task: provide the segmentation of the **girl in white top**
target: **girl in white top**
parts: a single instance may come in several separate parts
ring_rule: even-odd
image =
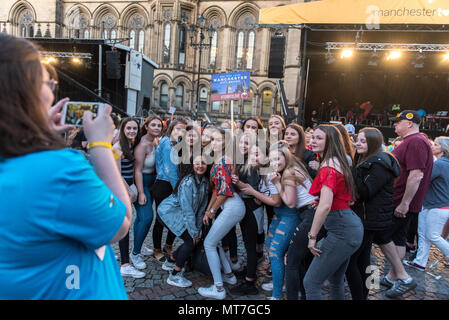
[[[138,200],[135,204],[136,210],[136,217],[134,225],[134,243],[133,250],[131,254],[131,259],[136,267],[145,266],[142,255],[153,255],[152,249],[142,246],[153,220],[152,199],[150,193],[150,189],[155,180],[155,158],[157,141],[162,129],[162,120],[158,117],[148,117],[145,121],[142,128],[142,136],[140,142],[135,149],[134,153],[135,159],[135,166],[134,170],[135,182],[138,193]]]

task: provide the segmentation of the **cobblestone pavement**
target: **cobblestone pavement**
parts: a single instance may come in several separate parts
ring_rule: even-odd
[[[185,277],[194,283],[190,288],[177,288],[166,283],[169,273],[161,268],[161,264],[151,257],[145,255],[144,260],[148,266],[143,271],[147,275],[139,280],[131,277],[124,277],[124,283],[130,300],[205,300],[196,292],[200,286],[208,286],[213,283],[212,278],[195,271],[185,273]],[[425,272],[406,267],[407,272],[417,281],[418,285],[416,289],[405,294],[398,300],[449,300],[449,262],[437,248],[432,247],[429,259],[429,264],[436,259],[440,261],[433,270],[425,270],[435,275],[440,275],[441,279],[437,280],[431,275]],[[271,277],[266,273],[270,266],[266,259],[258,264],[258,273],[257,286],[260,294],[251,296],[232,296],[228,290],[234,286],[224,284],[227,292],[226,300],[264,300],[272,294],[260,288],[260,284],[271,281]],[[389,264],[378,246],[374,245],[372,252],[372,264],[378,267],[380,276],[389,270]],[[369,300],[390,300],[385,295],[386,288],[381,286],[370,290]],[[239,262],[245,265],[245,251],[238,225],[237,229]],[[153,248],[151,229],[144,243],[148,248]],[[118,244],[114,244],[113,248],[119,261],[120,257]],[[323,287],[323,299],[330,299],[326,287]],[[131,226],[130,235],[130,248],[132,248],[133,240],[133,231]],[[183,241],[177,238],[174,244],[174,248],[180,245]],[[346,291],[347,299],[351,299],[349,289],[346,284]],[[164,230],[163,245],[165,240],[166,230]]]

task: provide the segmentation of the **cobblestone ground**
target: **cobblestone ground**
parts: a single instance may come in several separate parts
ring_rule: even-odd
[[[208,286],[213,283],[212,278],[195,271],[185,273],[185,277],[194,283],[191,288],[177,288],[166,283],[169,273],[163,270],[161,264],[151,257],[147,256],[143,258],[148,266],[142,271],[146,273],[145,278],[137,279],[130,277],[124,277],[124,283],[130,300],[205,300],[196,292],[200,286]],[[435,268],[426,272],[419,271],[406,266],[407,272],[417,281],[418,285],[416,289],[405,294],[398,300],[449,300],[449,262],[437,248],[432,247],[429,259],[429,264],[436,259],[440,261]],[[265,258],[258,266],[258,274],[257,285],[260,294],[249,296],[232,296],[228,290],[234,286],[225,284],[227,291],[226,300],[264,300],[272,294],[260,288],[260,284],[271,281],[271,277],[266,273],[270,265]],[[378,246],[374,245],[372,252],[372,264],[378,267],[380,276],[388,271],[390,266]],[[386,288],[381,286],[370,290],[369,300],[390,300],[385,295]],[[239,261],[245,265],[245,251],[241,236],[239,225],[237,228]],[[144,243],[149,248],[153,248],[151,230]],[[113,248],[119,262],[120,258],[118,244],[114,244]],[[323,299],[329,299],[328,291],[324,285],[323,290]],[[133,238],[133,230],[131,226],[130,235],[130,248],[132,248]],[[174,244],[175,248],[183,242],[177,238]],[[347,299],[351,299],[349,288],[346,286]],[[164,230],[163,245],[165,242],[166,230]],[[434,276],[442,276],[438,281]]]

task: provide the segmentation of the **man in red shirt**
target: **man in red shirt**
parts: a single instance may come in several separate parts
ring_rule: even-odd
[[[421,117],[416,111],[406,110],[396,116],[389,119],[394,123],[395,131],[403,140],[401,144],[392,151],[393,155],[398,159],[401,169],[401,176],[395,181],[394,200],[395,211],[393,219],[394,225],[391,230],[392,238],[397,254],[401,260],[405,257],[406,249],[406,242],[407,234],[411,219],[416,218],[422,207],[426,192],[429,188],[433,164],[433,158],[430,144],[426,138],[419,132],[419,127],[421,123]],[[410,277],[406,280],[398,278],[398,276],[392,268],[387,275],[386,280],[395,281],[393,287],[385,294],[390,297],[396,297],[416,287],[416,282]]]

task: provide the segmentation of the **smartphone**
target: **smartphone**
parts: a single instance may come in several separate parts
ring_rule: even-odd
[[[73,125],[79,127],[83,126],[82,120],[83,122],[83,115],[85,110],[92,111],[94,119],[100,111],[104,108],[104,103],[94,102],[78,102],[70,101],[65,103],[63,107],[62,114],[63,115],[61,120],[62,124]]]

